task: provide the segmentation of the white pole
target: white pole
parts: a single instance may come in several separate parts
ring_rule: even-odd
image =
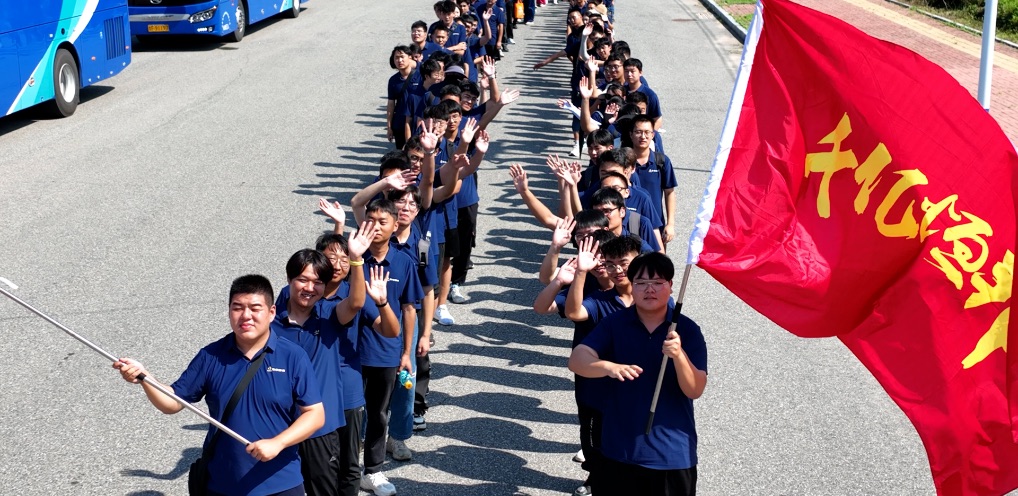
[[[981,57],[979,77],[978,98],[980,103],[987,112],[990,108],[992,71],[994,50],[998,0],[986,0],[985,2]]]

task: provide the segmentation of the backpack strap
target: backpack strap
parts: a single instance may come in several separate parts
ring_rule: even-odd
[[[640,234],[640,227],[641,217],[639,213],[632,211],[627,211],[628,221],[628,225],[630,233],[639,236]]]

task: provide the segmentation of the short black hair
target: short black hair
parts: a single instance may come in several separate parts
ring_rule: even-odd
[[[593,227],[601,229],[607,229],[609,225],[609,222],[607,218],[602,212],[595,210],[580,210],[574,218],[576,223],[574,229],[574,234],[578,231]]]
[[[270,281],[262,275],[250,274],[236,278],[232,283],[229,292],[228,301],[232,304],[233,298],[237,295],[246,294],[261,295],[265,298],[266,304],[272,305],[275,297]]]
[[[445,14],[454,13],[458,6],[455,1],[449,0],[440,0],[434,4],[434,9],[436,12]]]
[[[386,198],[394,204],[408,194],[410,194],[412,199],[418,206],[420,208],[422,201],[419,188],[416,184],[411,184],[404,190],[391,190],[386,193]]]
[[[420,72],[421,76],[426,77],[431,75],[436,72],[440,72],[443,70],[442,63],[437,60],[433,58],[430,58],[421,63],[420,68]]]
[[[448,53],[442,51],[436,50],[429,55],[428,60],[433,60],[441,64],[440,68],[445,67],[447,68],[451,63],[451,55]]]
[[[639,59],[635,58],[629,58],[624,62],[623,67],[634,67],[638,70],[642,72],[643,71],[643,67],[642,63]]]
[[[431,34],[433,38],[435,32],[440,31],[444,31],[449,34],[449,28],[444,25],[440,23],[438,23],[432,28],[431,33]]]
[[[627,42],[620,40],[613,43],[612,52],[622,58],[623,60],[631,58],[631,51],[630,47]]]
[[[633,115],[631,122],[632,126],[631,130],[635,128],[636,124],[641,123],[649,123],[652,127],[654,123],[654,119],[645,114]]]
[[[616,238],[600,246],[600,252],[606,258],[617,259],[632,253],[639,255],[643,245],[642,239],[637,236],[632,234],[628,234]]]
[[[411,31],[415,30],[416,29],[422,29],[425,31],[429,30],[428,29],[428,25],[425,21],[421,20],[418,20],[411,25]]]
[[[387,176],[389,172],[394,170],[405,171],[410,169],[410,164],[406,161],[399,159],[389,159],[381,162],[379,169],[379,176],[382,177]]]
[[[423,116],[424,119],[431,119],[443,121],[447,121],[450,117],[447,108],[441,104],[441,101],[440,104],[427,107],[424,111]]]
[[[383,212],[387,213],[395,220],[398,216],[398,209],[392,201],[384,198],[377,198],[372,200],[366,205],[365,215],[377,212]]]
[[[408,56],[412,57],[412,51],[408,46],[404,45],[401,45],[394,47],[390,55],[389,62],[390,68],[395,69],[396,67],[394,60],[395,57],[398,52],[404,53]]]
[[[613,232],[606,229],[600,229],[592,232],[589,236],[596,242],[600,245],[602,245],[618,237]]]
[[[329,233],[324,233],[316,241],[315,246],[316,250],[323,252],[331,246],[337,245],[344,254],[349,254],[349,247],[347,238],[343,234]]]
[[[446,96],[452,95],[457,97],[461,96],[462,91],[458,85],[454,84],[447,84],[443,86],[439,92],[439,97],[443,98]],[[452,110],[450,107],[450,113]]]
[[[587,135],[587,146],[592,147],[596,145],[605,146],[612,146],[614,143],[614,138],[610,132],[604,129],[598,129]]]
[[[625,102],[631,104],[637,104],[641,103],[648,104],[649,100],[646,94],[642,92],[638,91],[633,91],[628,93],[626,97]]]
[[[658,278],[673,281],[675,268],[673,263],[668,256],[659,252],[648,252],[637,257],[631,262],[627,271],[627,276],[631,281],[640,276],[647,278]]]
[[[460,87],[461,93],[470,93],[479,96],[481,92],[479,86],[475,83],[469,80],[465,79],[456,83]]]
[[[293,254],[287,262],[286,266],[287,280],[291,281],[301,275],[309,264],[313,269],[321,282],[331,281],[334,269],[331,264],[321,251],[310,249],[302,249]]]
[[[621,193],[612,188],[599,188],[591,197],[591,206],[594,207],[605,205],[611,206],[615,208],[626,208],[625,200]]]
[[[612,171],[607,173],[601,178],[601,182],[610,177],[615,178],[622,180],[627,189],[630,186],[629,181],[623,174],[616,172]]]

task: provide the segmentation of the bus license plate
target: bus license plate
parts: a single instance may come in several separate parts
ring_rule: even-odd
[[[151,33],[156,32],[169,32],[169,26],[165,24],[151,24],[147,26],[147,31]]]

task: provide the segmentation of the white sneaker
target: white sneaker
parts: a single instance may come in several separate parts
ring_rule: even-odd
[[[576,142],[572,148],[569,154],[569,156],[574,157],[579,157],[580,150],[579,143],[580,142]]]
[[[584,463],[585,461],[585,457],[583,453],[582,449],[576,453],[572,459],[575,462],[580,463]]]
[[[394,439],[390,436],[387,440],[386,447],[387,452],[391,454],[393,459],[399,461],[409,461],[412,457],[412,452],[406,445],[404,441]]]
[[[446,305],[441,305],[437,307],[435,315],[436,319],[440,325],[446,326],[455,325],[455,320],[449,311]]]
[[[396,489],[393,484],[390,483],[385,475],[379,472],[380,473],[363,474],[360,484],[360,489],[371,492],[377,496],[392,496],[396,495]]]
[[[515,45],[517,43],[512,39],[514,38],[507,38],[507,44],[511,45]]]
[[[452,284],[450,288],[449,295],[449,300],[455,303],[460,304],[464,303],[470,299],[462,293],[458,285],[459,284]]]

